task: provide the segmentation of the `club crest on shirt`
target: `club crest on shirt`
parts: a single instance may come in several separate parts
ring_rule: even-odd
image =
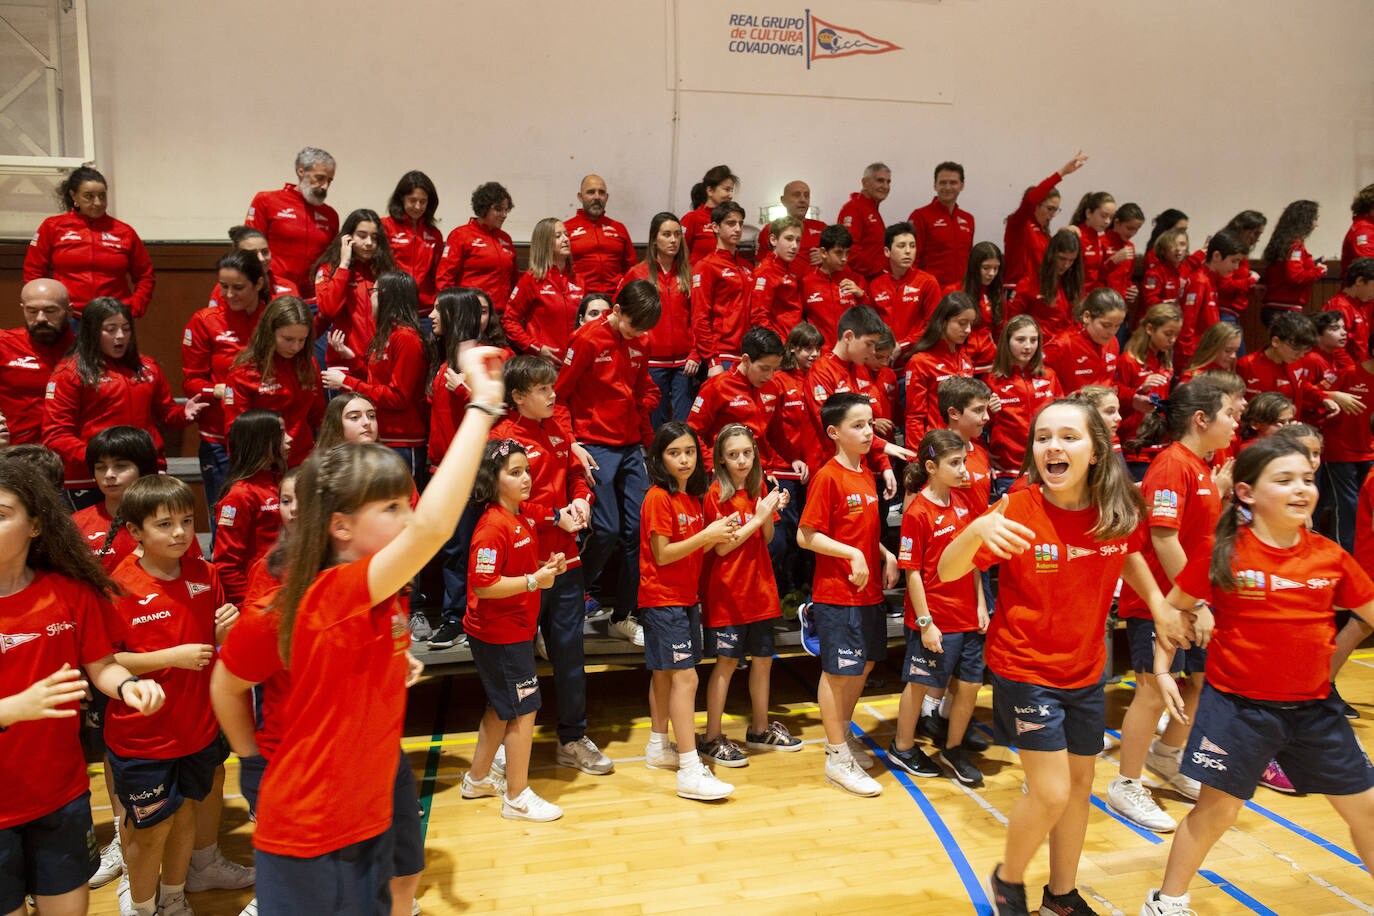
[[[497,557],[497,552],[495,548],[488,547],[486,548],[479,548],[476,553],[476,560],[474,571],[480,574],[491,574],[495,572]]]
[[[1017,735],[1044,729],[1046,726],[1040,723],[1029,722],[1019,719],[1015,719]]]
[[[1082,548],[1071,545],[1067,545],[1067,556],[1069,561],[1080,558],[1097,555],[1095,550]]]
[[[225,527],[233,527],[236,516],[236,508],[230,505],[226,505],[221,508],[219,519],[217,525]]]
[[[1237,594],[1246,597],[1264,597],[1266,587],[1266,575],[1263,571],[1246,569],[1235,572],[1235,577],[1238,583]]]
[[[40,634],[36,633],[8,634],[0,633],[0,654],[5,654],[23,644],[39,638]]]
[[[194,597],[205,592],[210,591],[211,586],[209,584],[190,582],[188,584],[188,589],[191,597]]]
[[[1059,567],[1060,552],[1059,544],[1034,544],[1033,554],[1036,565],[1036,572],[1046,572],[1057,571]]]

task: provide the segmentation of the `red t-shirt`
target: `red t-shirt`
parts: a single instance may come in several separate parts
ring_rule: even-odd
[[[271,771],[262,783],[253,846],[271,853],[299,858],[315,857],[376,836],[389,829],[392,819],[396,756],[404,725],[406,656],[410,641],[407,615],[393,596],[373,606],[366,579],[371,556],[324,570],[306,592],[297,610],[289,669],[294,682],[312,685],[310,690],[291,690],[283,711],[284,728]],[[278,652],[274,643],[263,651]]]
[[[944,633],[970,632],[978,630],[977,593],[981,586],[979,578],[973,571],[960,579],[950,582],[941,581],[937,570],[940,556],[959,531],[976,517],[958,491],[951,491],[950,506],[940,506],[922,489],[910,502],[902,518],[898,558],[898,569],[920,572],[928,610],[936,626]],[[908,593],[904,601],[906,628],[917,631],[916,614]]]
[[[242,604],[247,593],[249,572],[252,565],[267,554],[277,539],[281,525],[279,495],[279,482],[275,473],[269,468],[247,479],[235,482],[221,498],[215,509],[217,524],[214,543],[214,566],[224,589],[226,600],[237,605]]]
[[[138,545],[125,527],[120,526],[113,540],[106,546],[113,520],[102,501],[73,513],[72,520],[83,535],[92,554],[99,558],[107,573],[112,572],[126,556],[132,554]]]
[[[704,527],[702,501],[686,493],[670,493],[661,486],[651,486],[646,494],[641,510],[640,550],[639,554],[640,580],[638,602],[641,608],[696,605],[699,600],[702,563],[702,551],[698,550],[666,566],[658,564],[651,549],[651,534],[667,535],[670,542],[683,541],[700,532]]]
[[[992,472],[990,454],[979,438],[966,442],[967,449],[965,463],[969,478],[966,494],[967,502],[976,512],[981,513],[990,503]]]
[[[291,689],[291,673],[282,665],[279,650],[280,617],[276,611],[268,609],[276,594],[274,587],[243,610],[220,648],[219,656],[226,669],[237,678],[262,686],[262,708],[256,740],[260,755],[270,761],[274,755],[284,731],[283,710]]]
[[[1193,555],[1175,583],[1188,596],[1210,602],[1215,616],[1215,628],[1208,648],[1207,679],[1216,689],[1258,700],[1294,702],[1327,698],[1330,690],[1330,662],[1335,646],[1334,607],[1359,608],[1374,600],[1374,584],[1356,560],[1328,539],[1301,529],[1297,546],[1279,549],[1263,543],[1247,525],[1238,532],[1232,566],[1238,585],[1234,591],[1214,588],[1209,579],[1211,554]]]
[[[121,652],[146,653],[185,644],[215,644],[215,611],[225,603],[223,591],[213,569],[201,558],[188,555],[181,559],[181,575],[170,581],[153,577],[140,566],[138,557],[127,556],[111,575],[124,592],[106,612],[106,624],[112,642]],[[160,683],[167,697],[164,706],[152,716],[145,716],[113,698],[108,706],[104,734],[107,746],[119,756],[161,760],[190,755],[208,746],[220,730],[209,702],[210,666],[202,669],[166,668],[143,675]]]
[[[813,600],[837,606],[872,606],[883,602],[879,504],[874,477],[865,469],[851,471],[833,457],[814,476],[808,486],[807,496],[799,524],[846,545],[857,547],[863,552],[869,569],[868,582],[860,589],[849,582],[850,564],[848,560],[816,553],[813,583]]]
[[[1150,464],[1142,483],[1142,494],[1147,506],[1147,522],[1150,527],[1171,529],[1178,532],[1178,541],[1186,557],[1210,556],[1217,522],[1221,511],[1221,502],[1210,468],[1204,460],[1181,443],[1175,442],[1159,453]],[[1118,615],[1123,618],[1149,618],[1151,614],[1144,601],[1124,582],[1118,604]],[[1162,594],[1167,596],[1173,584],[1165,573],[1151,540],[1147,540],[1142,553]]]
[[[717,555],[713,547],[703,552],[702,600],[705,625],[709,627],[737,626],[758,621],[774,619],[781,615],[780,603],[767,543],[760,528],[725,556]],[[704,522],[708,524],[720,518],[736,514],[741,526],[753,520],[757,501],[742,490],[738,490],[727,500],[722,501],[720,483],[713,481],[704,500]]]
[[[1357,501],[1353,553],[1354,557],[1362,568],[1367,570],[1374,569],[1374,468],[1362,482]]]
[[[103,620],[110,603],[88,586],[54,573],[38,570],[32,582],[14,594],[0,598],[0,646],[4,660],[0,667],[0,696],[13,696],[58,671],[65,662],[76,668],[108,657],[113,651]],[[13,788],[0,811],[0,829],[10,829],[52,812],[87,792],[90,786],[80,739],[80,715],[66,718],[49,718],[13,723],[0,740],[5,752],[0,755],[0,781]]]
[[[1105,542],[1098,541],[1090,531],[1098,520],[1095,506],[1073,512],[1056,507],[1045,498],[1040,487],[1032,486],[1011,494],[1004,515],[1033,529],[1033,547],[1004,561],[983,544],[973,560],[981,570],[1000,562],[999,592],[986,643],[986,662],[998,675],[1011,680],[1065,689],[1088,687],[1101,681],[1105,660],[1104,626],[1127,554],[1141,551],[1147,534],[1144,519],[1131,535]]]
[[[538,619],[541,592],[524,590],[504,598],[479,598],[475,589],[494,586],[502,577],[531,575],[540,568],[540,556],[533,520],[523,515],[517,516],[498,504],[491,504],[479,519],[471,542],[468,583],[468,610],[464,620],[464,631],[485,643],[510,644],[533,640]]]

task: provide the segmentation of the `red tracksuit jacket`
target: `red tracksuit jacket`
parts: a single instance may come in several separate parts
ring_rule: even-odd
[[[1361,257],[1374,257],[1374,219],[1368,216],[1362,216],[1354,219],[1343,240],[1341,252],[1341,263],[1344,270],[1355,260]]]
[[[914,451],[925,433],[931,429],[940,429],[946,427],[946,418],[941,416],[938,406],[938,387],[941,382],[950,377],[974,377],[974,367],[967,347],[951,348],[947,340],[941,339],[929,350],[914,354],[908,362],[906,372],[905,443]]]
[[[1141,422],[1147,414],[1134,410],[1133,399],[1137,392],[1154,393],[1165,399],[1171,387],[1174,370],[1163,365],[1161,353],[1149,352],[1143,364],[1127,351],[1119,354],[1116,366],[1116,384],[1122,421],[1117,433],[1118,440],[1123,444],[1136,437]],[[1167,446],[1167,444],[1153,446],[1138,453],[1129,452],[1130,460],[1149,461]],[[1170,380],[1163,385],[1147,389],[1142,387],[1147,377],[1152,374],[1161,375]],[[1174,365],[1180,365],[1175,356]]]
[[[285,431],[291,438],[288,462],[291,466],[299,465],[314,448],[314,430],[318,428],[323,417],[325,402],[318,380],[318,368],[308,351],[297,357],[307,359],[314,387],[304,387],[299,379],[296,362],[273,354],[272,380],[266,382],[253,365],[237,365],[230,369],[227,379],[226,395],[223,404],[227,428],[239,415],[250,409],[273,410],[280,414],[285,424]]]
[[[807,407],[813,434],[805,441],[809,451],[802,457],[807,463],[813,476],[834,454],[834,443],[825,433],[820,416],[821,407],[832,394],[843,392],[853,392],[869,394],[870,381],[863,376],[859,366],[841,359],[831,351],[825,351],[818,356],[808,372],[805,385]],[[891,461],[882,451],[886,441],[875,435],[867,460],[868,467],[878,473],[891,468]]]
[[[885,226],[877,203],[861,193],[855,191],[839,211],[838,222],[849,230],[853,238],[848,264],[850,269],[862,275],[867,281],[881,274],[888,266],[888,260],[883,251]]]
[[[184,332],[181,347],[183,378],[183,394],[190,397],[211,391],[216,385],[225,384],[234,361],[249,343],[264,309],[260,307],[250,314],[224,307],[211,305],[194,313]],[[223,444],[228,433],[221,402],[208,392],[209,405],[198,415],[197,422],[202,440]]]
[[[1038,273],[1021,278],[1007,308],[1007,318],[1026,313],[1035,319],[1040,328],[1042,341],[1047,341],[1072,328],[1072,306],[1061,285],[1057,285],[1054,303],[1047,303],[1041,295]]]
[[[1130,307],[1129,291],[1133,284],[1133,277],[1136,265],[1136,254],[1133,242],[1126,242],[1114,229],[1108,229],[1099,236],[1099,240],[1103,261],[1099,277],[1100,285],[1113,289],[1125,299]],[[1114,264],[1109,260],[1123,248],[1129,248],[1131,253],[1130,257]]]
[[[421,315],[428,315],[432,311],[437,291],[437,270],[443,246],[443,237],[439,230],[430,225],[415,222],[406,217],[402,222],[388,216],[382,219],[382,230],[386,235],[398,268],[410,274],[416,281],[418,287]]]
[[[779,393],[779,404],[774,421],[769,428],[769,445],[778,462],[773,476],[789,479],[799,479],[800,475],[791,467],[793,461],[803,460],[813,446],[809,444],[814,437],[814,429],[808,412],[805,380],[798,371],[778,370],[773,379]]]
[[[426,384],[428,380],[428,358],[420,335],[410,326],[401,326],[393,330],[382,353],[376,357],[365,354],[364,376],[360,379],[349,378],[348,387],[370,400],[377,410],[378,440],[388,446],[399,448],[413,448],[426,445],[428,438],[428,422],[429,406],[426,399]]]
[[[261,230],[267,238],[273,257],[274,272],[300,289],[305,297],[313,295],[313,269],[316,261],[338,234],[340,223],[337,212],[327,204],[315,205],[307,203],[296,185],[289,183],[279,190],[260,192],[254,196],[245,217],[245,225]]]
[[[43,346],[32,340],[26,327],[0,331],[0,413],[8,423],[10,444],[40,444],[42,433],[43,404],[48,383],[55,367],[75,343],[75,337],[69,329],[64,329],[61,337],[52,346]]]
[[[916,229],[917,251],[915,266],[933,275],[942,287],[962,280],[966,271],[968,259],[975,236],[975,221],[973,215],[955,205],[954,211],[947,210],[937,197],[927,205],[912,211],[908,219]]]
[[[822,221],[808,218],[803,220],[803,231],[795,263],[802,265],[810,265],[810,252],[818,247],[821,232],[826,228],[826,223]],[[772,254],[771,225],[766,224],[760,233],[756,248],[761,257]]]
[[[1223,281],[1208,267],[1204,265],[1191,272],[1179,303],[1184,318],[1176,344],[1174,360],[1177,365],[1186,366],[1190,363],[1203,333],[1220,320],[1219,297],[1219,284]]]
[[[1269,305],[1283,305],[1295,311],[1302,311],[1310,300],[1313,284],[1325,276],[1324,266],[1318,264],[1305,247],[1303,240],[1295,242],[1287,257],[1279,262],[1267,265],[1263,281],[1266,286],[1265,303]]]
[[[589,292],[614,293],[619,287],[622,276],[637,262],[637,256],[628,230],[623,224],[604,215],[596,220],[591,219],[581,207],[575,215],[564,223],[570,240],[572,260],[584,288]]]
[[[899,345],[908,346],[916,341],[923,333],[931,315],[942,297],[939,284],[932,274],[913,266],[900,278],[894,278],[886,271],[873,279],[870,288],[870,303],[893,331]]]
[[[1061,180],[1059,173],[1054,172],[1024,195],[1018,208],[1007,218],[1004,233],[1004,282],[1009,286],[1016,286],[1023,278],[1036,276],[1050,240],[1050,234],[1035,221],[1034,212]]]
[[[991,415],[988,450],[995,475],[1000,478],[1013,478],[1018,473],[1029,443],[1032,420],[1039,409],[1064,394],[1055,371],[1046,367],[1042,369],[1042,375],[1031,375],[1021,368],[1013,367],[1009,376],[1003,377],[988,373],[983,378],[1000,402],[1000,409]]]
[[[682,244],[687,250],[690,264],[694,265],[700,260],[710,255],[716,248],[716,235],[707,228],[711,223],[711,205],[707,203],[684,215],[679,221],[683,235]]]
[[[744,425],[753,432],[762,466],[770,471],[780,464],[769,443],[769,430],[781,401],[778,388],[771,381],[760,388],[754,387],[737,367],[708,379],[702,385],[686,420],[697,432],[701,444],[700,453],[709,473],[713,466],[713,450],[716,437],[725,426],[736,423]]]
[[[753,280],[749,265],[737,254],[719,248],[693,265],[691,305],[692,326],[697,350],[704,363],[713,363],[725,359],[739,360],[741,340],[746,330],[749,317],[749,298]]]
[[[1084,224],[1080,224],[1074,227],[1078,230],[1083,261],[1084,285],[1083,291],[1085,295],[1104,284],[1102,278],[1105,254],[1101,233]]]
[[[1065,331],[1049,341],[1044,348],[1044,364],[1054,371],[1067,394],[1089,385],[1117,386],[1117,362],[1119,355],[1119,344],[1114,338],[1105,346],[1098,345],[1088,336],[1081,326]]]
[[[1246,386],[1246,397],[1251,400],[1260,393],[1267,391],[1277,392],[1295,404],[1297,418],[1302,419],[1306,412],[1320,404],[1322,393],[1310,376],[1308,367],[1300,362],[1279,365],[1262,350],[1256,350],[1241,357],[1236,363],[1235,372],[1240,375]]]
[[[280,531],[279,481],[272,470],[264,470],[249,478],[233,483],[214,509],[216,520],[213,564],[225,593],[225,601],[242,606],[248,590],[249,572],[253,565],[267,554],[275,542]]]
[[[538,354],[541,347],[548,346],[554,351],[556,360],[564,354],[576,322],[578,306],[583,296],[583,288],[577,276],[570,271],[566,273],[551,265],[542,279],[537,279],[530,270],[520,276],[501,316],[502,328],[516,353]]]
[[[557,526],[554,513],[578,498],[592,502],[593,496],[584,476],[582,466],[571,450],[571,433],[555,419],[535,420],[511,413],[490,430],[490,439],[510,438],[525,446],[533,485],[530,498],[521,504],[522,513],[534,519],[541,561],[554,553],[563,552],[571,568],[581,565],[576,537]]]
[[[750,295],[750,324],[772,328],[785,342],[791,330],[804,319],[801,298],[802,265],[806,263],[800,254],[789,263],[784,262],[769,252],[753,271],[754,285]]]
[[[1323,311],[1339,311],[1344,317],[1344,322],[1348,335],[1346,349],[1355,363],[1359,363],[1368,358],[1368,350],[1371,332],[1371,319],[1374,315],[1374,302],[1359,302],[1341,290],[1324,304]],[[13,419],[10,426],[13,430]]]
[[[492,230],[483,225],[474,217],[467,223],[457,227],[448,235],[437,271],[436,281],[439,289],[462,286],[480,288],[488,294],[496,311],[504,309],[517,278],[516,254],[512,238],[502,230]]]
[[[801,297],[803,317],[820,331],[827,346],[832,346],[838,341],[838,324],[841,316],[848,308],[868,303],[867,284],[862,275],[846,266],[836,273],[826,274],[818,268],[807,270],[801,277]],[[859,294],[848,291],[841,292],[840,285],[843,280],[853,281],[860,290]]]
[[[151,299],[155,283],[153,267],[144,244],[132,227],[108,215],[92,221],[74,210],[44,220],[35,233],[26,254],[23,269],[24,283],[48,276],[65,285],[75,314],[79,317],[86,303],[97,296],[113,296],[128,305],[135,320],[143,316]]]
[[[676,270],[663,271],[655,264],[653,281],[660,294],[661,314],[658,322],[643,339],[648,353],[650,367],[663,368],[681,368],[688,358],[701,359],[696,347],[692,328],[690,294],[682,292]],[[649,280],[649,265],[643,261],[629,268],[621,281],[620,288],[634,280]]]
[[[319,313],[316,332],[321,332],[325,326],[342,331],[346,338],[345,343],[354,353],[353,358],[345,358],[331,346],[327,349],[326,364],[331,367],[346,367],[351,375],[362,375],[364,368],[364,354],[376,332],[376,326],[372,308],[371,293],[376,281],[371,266],[364,262],[356,262],[349,268],[332,269],[323,264],[316,273],[315,290]]]
[[[563,426],[572,431],[579,442],[618,447],[652,444],[653,430],[648,418],[660,399],[659,389],[649,379],[646,353],[642,341],[625,338],[610,327],[608,316],[583,325],[575,331],[555,386],[557,400],[556,415]]]

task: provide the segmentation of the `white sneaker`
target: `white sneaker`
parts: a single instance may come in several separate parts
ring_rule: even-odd
[[[96,872],[89,880],[89,886],[97,889],[124,874],[124,865],[118,833],[114,837],[100,852],[100,863]]]
[[[491,772],[504,778],[506,770],[506,752],[503,743],[496,750],[491,766]]]
[[[864,770],[871,770],[875,765],[874,757],[869,752],[866,746],[850,732],[846,737],[846,744],[857,766]]]
[[[547,822],[557,820],[563,816],[563,809],[557,805],[542,799],[528,785],[514,800],[503,796],[501,816],[508,819],[520,819],[538,822]]]
[[[1169,714],[1166,709],[1161,715],[1157,722],[1155,731],[1156,735],[1163,735],[1171,721]]]
[[[881,794],[882,786],[862,770],[858,762],[852,755],[843,753],[829,753],[826,758],[825,777],[828,782],[858,796],[871,797]]]
[[[538,657],[547,661],[550,659],[542,630],[536,630],[534,642],[534,648]]]
[[[170,894],[159,901],[156,912],[158,916],[194,916],[194,912],[186,898],[185,893]]]
[[[1169,786],[1185,797],[1195,802],[1199,799],[1201,785],[1199,781],[1180,773],[1168,780]]]
[[[653,769],[678,770],[680,765],[678,749],[675,742],[668,742],[662,745],[649,744],[646,748],[645,759],[647,768]]]
[[[236,890],[252,886],[255,881],[255,869],[226,859],[220,850],[216,849],[215,856],[208,865],[198,869],[193,863],[189,868],[185,885],[188,893],[217,889],[226,890]]]
[[[130,885],[127,871],[121,878],[117,887],[117,900],[119,908],[120,916],[137,916],[133,903]]]
[[[614,764],[597,746],[590,738],[585,735],[578,740],[560,744],[556,752],[555,759],[558,766],[571,767],[589,775],[605,775],[613,772]]]
[[[1161,895],[1159,889],[1152,889],[1147,895],[1147,899],[1140,911],[1140,916],[1197,916],[1196,911],[1190,908],[1190,896],[1185,894],[1179,902],[1172,902],[1166,903],[1159,899]]]
[[[505,795],[507,789],[504,775],[498,775],[493,768],[486,778],[479,780],[472,779],[470,772],[464,774],[461,785],[461,796],[466,799],[474,799],[484,797],[499,797]]]
[[[1176,821],[1161,809],[1150,793],[1148,788],[1139,781],[1118,777],[1109,784],[1107,794],[1107,804],[1114,811],[1132,823],[1154,832],[1165,833],[1174,831],[1177,826]]]
[[[608,629],[609,635],[626,640],[639,647],[644,647],[644,635],[643,628],[634,617],[628,617],[623,620],[610,622]]]
[[[411,615],[409,627],[412,643],[427,642],[434,634],[434,629],[423,613],[417,612]]]
[[[1169,781],[1178,774],[1182,760],[1183,749],[1179,748],[1171,750],[1165,749],[1159,739],[1151,740],[1144,766],[1164,781]]]
[[[707,801],[728,798],[734,792],[734,786],[717,778],[703,764],[696,767],[679,769],[677,775],[677,795],[686,799]]]
[[[418,899],[412,898],[411,916],[420,916],[421,912],[421,907]]]
[[[239,916],[258,916],[258,902],[256,896],[240,911]]]

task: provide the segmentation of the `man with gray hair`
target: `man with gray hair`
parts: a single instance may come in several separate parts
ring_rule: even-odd
[[[273,272],[275,276],[289,280],[296,285],[304,297],[311,297],[314,290],[312,268],[316,260],[338,233],[340,222],[337,212],[324,202],[337,170],[335,160],[327,151],[313,147],[305,147],[297,155],[295,163],[296,183],[287,183],[281,190],[261,191],[252,198],[244,223],[265,233],[273,258]]]
[[[860,192],[855,192],[839,211],[838,222],[848,229],[853,239],[848,261],[848,266],[869,281],[881,274],[888,266],[884,250],[885,225],[878,208],[889,195],[891,188],[891,169],[882,162],[875,162],[866,167],[862,176]]]

